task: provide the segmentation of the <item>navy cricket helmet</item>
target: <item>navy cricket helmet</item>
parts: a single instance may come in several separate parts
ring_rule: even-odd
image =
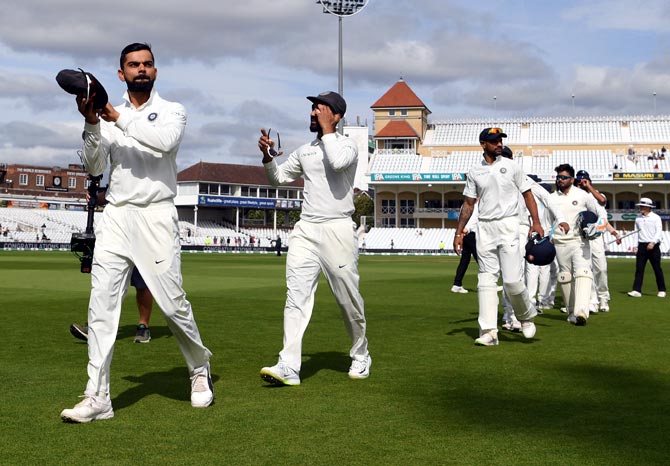
[[[525,256],[526,261],[532,264],[540,266],[551,264],[556,256],[556,248],[547,236],[541,238],[535,233],[528,241],[525,247]]]
[[[591,225],[596,225],[598,222],[598,216],[594,212],[586,210],[579,214],[578,219],[580,231],[583,237],[587,239],[594,239],[602,234],[602,231],[599,231]]]

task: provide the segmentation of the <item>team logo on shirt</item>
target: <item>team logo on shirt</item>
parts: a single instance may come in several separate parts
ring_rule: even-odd
[[[576,201],[575,199],[572,203],[573,206],[576,206],[578,203],[577,199]]]
[[[500,169],[500,173],[504,174],[505,172],[506,174],[507,169],[503,167],[503,168]]]
[[[152,122],[158,117],[157,113],[153,112],[148,115],[148,120]]]

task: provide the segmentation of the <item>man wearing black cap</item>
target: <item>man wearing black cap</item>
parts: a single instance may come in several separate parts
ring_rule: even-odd
[[[305,185],[301,216],[290,235],[286,266],[287,296],[284,311],[284,342],[277,365],[261,368],[261,379],[275,385],[299,385],[303,336],[311,317],[319,276],[323,272],[339,306],[352,343],[350,351],[351,364],[348,374],[351,379],[363,379],[369,377],[371,362],[366,335],[364,303],[359,291],[358,254],[358,243],[351,217],[354,211],[353,189],[358,157],[357,145],[353,140],[336,132],[336,127],[346,113],[346,102],[339,94],[330,91],[306,98],[312,102],[310,129],[318,137],[290,154],[284,163],[277,165],[273,158],[282,155],[274,150],[275,143],[263,128],[258,143],[268,180],[275,186],[288,184],[303,176]]]
[[[463,247],[463,230],[474,209],[475,200],[479,197],[479,218],[476,235],[479,260],[478,289],[480,337],[475,340],[475,344],[485,346],[498,345],[497,310],[498,304],[497,285],[498,275],[502,276],[503,286],[521,323],[521,330],[525,338],[533,338],[536,330],[533,320],[537,313],[529,298],[523,275],[523,259],[519,242],[519,224],[517,216],[520,191],[531,217],[532,223],[529,231],[545,236],[538,217],[536,204],[531,191],[530,182],[518,164],[502,156],[503,138],[508,136],[499,128],[486,128],[480,134],[479,139],[483,152],[483,161],[469,170],[464,191],[464,200],[453,245],[458,255]]]
[[[127,290],[133,266],[137,267],[165,318],[186,361],[191,376],[191,403],[193,407],[207,407],[214,401],[209,365],[211,352],[203,345],[191,306],[182,287],[178,219],[174,201],[177,189],[177,155],[186,124],[186,111],[181,104],[162,99],[153,86],[157,76],[153,52],[148,44],[133,43],[127,46],[121,52],[118,78],[128,86],[124,104],[114,107],[108,101],[103,108],[95,108],[94,96],[79,95],[76,103],[85,120],[82,159],[89,174],[101,175],[110,164],[110,180],[106,198],[109,202],[96,226],[96,241],[91,274],[92,282],[88,319],[88,381],[82,401],[73,408],[62,410],[61,417],[64,421],[82,423],[114,417],[110,395],[110,369],[123,298]]]

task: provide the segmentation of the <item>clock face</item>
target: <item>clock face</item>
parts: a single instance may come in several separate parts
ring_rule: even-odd
[[[61,177],[57,176],[53,178],[53,185],[58,187],[59,186],[61,185],[62,181]]]

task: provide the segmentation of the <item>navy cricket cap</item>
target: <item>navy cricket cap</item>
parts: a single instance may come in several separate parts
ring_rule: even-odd
[[[505,134],[501,128],[493,127],[495,128],[486,128],[480,133],[479,138],[480,142],[486,141],[490,142],[494,142],[498,140],[498,138],[506,138],[508,134]]]
[[[93,103],[94,109],[101,109],[105,107],[108,101],[108,94],[102,85],[92,74],[81,69],[77,70],[63,69],[56,75],[56,80],[60,87],[68,93],[79,96],[84,96],[88,97],[93,96]]]
[[[333,111],[333,113],[338,114],[344,116],[347,106],[345,101],[343,97],[339,94],[333,91],[326,91],[321,93],[317,96],[309,96],[306,98],[312,102],[312,103],[317,104],[319,103],[328,105]]]
[[[507,146],[503,146],[501,155],[506,158],[513,159],[513,151]]]
[[[589,173],[585,170],[579,170],[576,174],[575,176],[576,180],[580,181],[583,179],[587,179],[585,180],[591,181],[591,179]]]

